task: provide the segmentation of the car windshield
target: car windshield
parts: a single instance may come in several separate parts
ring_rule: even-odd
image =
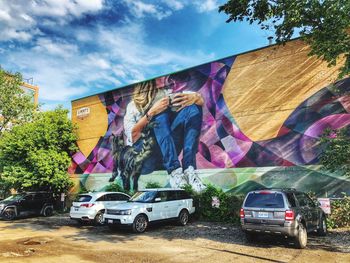
[[[270,192],[272,193],[260,192],[257,193],[253,192],[255,193],[250,193],[246,200],[244,207],[268,208],[284,208],[284,203],[282,194],[278,193]]]
[[[12,195],[2,201],[15,201],[19,200],[25,196],[24,194],[16,194]]]
[[[143,192],[139,192],[135,193],[131,199],[128,201],[133,202],[149,203],[153,201],[157,193],[156,191],[145,191]]]
[[[92,196],[88,195],[78,195],[74,201],[75,202],[89,202],[92,198]]]

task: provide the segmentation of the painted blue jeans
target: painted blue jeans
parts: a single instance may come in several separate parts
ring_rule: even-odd
[[[153,130],[161,152],[163,161],[164,168],[166,169],[169,174],[174,170],[181,167],[178,156],[183,149],[183,153],[182,166],[184,170],[191,166],[193,166],[196,170],[196,154],[198,150],[198,145],[202,122],[202,107],[194,104],[184,108],[179,112],[174,112],[169,109],[155,116],[154,120],[156,124]]]
[[[155,116],[153,120],[156,124],[153,130],[153,135],[158,143],[154,145],[151,156],[146,161],[145,159],[142,167],[141,174],[149,174],[156,170],[162,170],[165,168],[169,174],[174,170],[181,166],[178,157],[182,149],[183,151],[183,155],[182,166],[184,170],[191,166],[196,167],[196,154],[198,150],[199,137],[202,123],[202,107],[195,105],[191,105],[186,107],[179,112],[174,112],[169,109]],[[133,145],[136,151],[141,151],[143,140],[139,140]]]

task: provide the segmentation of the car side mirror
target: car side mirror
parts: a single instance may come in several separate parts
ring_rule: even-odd
[[[159,197],[155,198],[154,202],[155,201],[156,202],[160,202],[162,200],[160,199],[162,198]]]

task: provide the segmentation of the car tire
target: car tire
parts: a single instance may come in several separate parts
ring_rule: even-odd
[[[304,225],[305,224],[299,223],[297,235],[295,238],[295,247],[299,249],[302,249],[306,247],[307,243],[307,231]]]
[[[50,206],[46,206],[43,211],[43,216],[45,217],[49,217],[53,215],[53,208]]]
[[[256,234],[251,232],[245,232],[245,236],[247,241],[250,242],[255,242],[256,240]]]
[[[187,224],[189,220],[189,212],[185,209],[184,209],[179,213],[178,220],[178,224],[182,226],[188,225]]]
[[[135,233],[143,233],[146,229],[148,225],[148,220],[146,216],[142,214],[139,215],[135,217],[132,227],[132,228]]]
[[[320,236],[326,236],[327,232],[327,229],[326,220],[325,216],[322,216],[320,222],[319,229],[318,227],[317,234]]]
[[[102,213],[101,211],[97,213],[94,219],[94,224],[98,226],[102,225],[104,224],[103,217],[103,211]]]
[[[16,214],[15,209],[11,208],[7,208],[3,213],[3,218],[6,220],[14,220],[16,218]]]

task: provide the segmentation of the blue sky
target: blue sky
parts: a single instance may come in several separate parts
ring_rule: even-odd
[[[218,6],[226,1],[218,0],[160,0],[154,1],[142,0],[0,0],[0,64],[3,68],[12,72],[21,72],[24,78],[33,78],[35,84],[40,87],[39,101],[44,104],[43,109],[51,109],[60,104],[70,109],[71,100],[158,76],[213,60],[261,47],[266,46],[268,33],[260,30],[259,27],[245,23],[225,23],[227,15],[218,13]]]

